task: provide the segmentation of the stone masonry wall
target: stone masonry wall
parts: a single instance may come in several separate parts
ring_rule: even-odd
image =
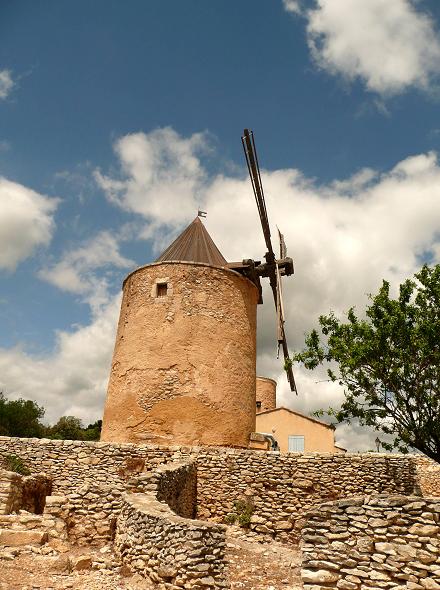
[[[167,463],[181,447],[163,447],[156,445],[114,444],[108,443],[81,441],[13,438],[0,436],[0,455],[15,454],[22,458],[33,473],[46,473],[53,481],[53,494],[67,495],[75,490],[80,486],[88,485],[101,486],[118,486],[127,479],[127,465],[141,458],[145,460],[144,471],[150,471],[160,464]]]
[[[440,588],[440,498],[428,498],[378,495],[326,503],[308,514],[305,525],[302,530],[303,552],[302,578],[305,590],[324,590],[328,589],[353,590],[379,589],[410,590]]]
[[[33,473],[46,472],[53,480],[53,494],[65,496],[68,510],[66,519],[69,537],[71,541],[80,545],[89,544],[102,545],[109,541],[114,534],[117,516],[122,506],[122,495],[127,490],[128,480],[134,475],[132,466],[141,464],[146,474],[159,465],[169,460],[175,454],[175,450],[156,446],[140,447],[130,444],[111,445],[107,443],[79,441],[36,439],[27,439],[0,437],[0,454],[14,454],[22,458]]]
[[[226,588],[224,555],[225,549],[225,526],[184,518],[172,511],[171,507],[183,514],[194,513],[196,504],[195,485],[195,464],[178,464],[161,467],[147,478],[144,484],[148,491],[143,494],[126,494],[118,520],[115,541],[115,548],[122,561],[133,570],[150,579],[160,589],[178,590],[182,588]]]
[[[51,494],[52,485],[50,478],[42,474],[30,476],[23,476],[15,472],[0,469],[0,514],[8,514],[22,510],[36,514],[41,514],[44,509],[46,497]]]
[[[416,456],[415,458],[417,474],[417,479],[423,496],[440,496],[440,464],[436,463],[425,456]]]
[[[16,473],[0,469],[0,515],[6,515],[21,508],[21,476]]]
[[[103,418],[102,441],[167,444],[172,440],[181,444],[224,445],[247,447],[250,433],[255,430],[255,413],[256,313],[258,290],[251,281],[232,270],[202,263],[163,261],[136,269],[124,281],[122,302]],[[157,285],[167,283],[167,294],[157,298]]]
[[[192,519],[196,518],[197,508],[197,469],[194,462],[189,462],[184,464],[180,464],[178,468],[173,464],[158,467],[154,473],[150,476],[150,482],[154,479],[157,487],[156,494],[157,500],[165,503],[178,515],[185,518]]]
[[[55,540],[64,541],[67,537],[66,523],[67,521],[66,498],[61,496],[47,496],[44,513],[40,514],[30,513],[21,509],[19,513],[0,515],[0,545],[26,545],[34,542],[43,543],[48,540],[54,543]]]
[[[70,541],[79,545],[89,544],[96,545],[103,545],[114,537],[117,518],[124,503],[123,497],[126,491],[139,493],[155,491],[159,501],[167,503],[177,514],[186,518],[194,518],[196,514],[197,496],[196,484],[197,480],[196,468],[194,463],[185,464],[177,471],[174,462],[170,468],[167,464],[158,466],[153,472],[136,473],[132,475],[125,469],[119,470],[126,480],[116,481],[110,485],[99,482],[93,483],[89,482],[80,486],[67,496],[66,500],[68,505],[68,529]]]
[[[71,542],[78,545],[89,545],[102,546],[113,538],[116,525],[116,520],[122,505],[122,496],[126,489],[120,482],[117,486],[100,483],[94,484],[88,483],[80,486],[66,496],[66,501],[68,510],[67,523],[68,537]]]
[[[238,499],[255,505],[251,521],[251,530],[283,540],[296,540],[299,532],[293,527],[305,512],[326,501],[366,494],[389,493],[410,495],[419,493],[415,466],[411,457],[400,455],[366,454],[362,455],[322,454],[304,455],[288,453],[244,451],[240,452],[210,449],[205,449],[197,454],[198,478],[198,514],[201,518],[222,521],[228,513],[234,513],[234,505]]]
[[[420,493],[419,477],[428,469],[416,463],[421,459],[409,455],[369,454],[316,454],[306,455],[212,447],[166,447],[155,445],[142,445],[30,439],[0,437],[0,455],[13,453],[21,457],[34,472],[47,472],[53,480],[53,493],[67,496],[70,507],[69,530],[72,539],[79,543],[92,542],[99,545],[110,539],[114,531],[115,521],[122,505],[122,494],[128,490],[144,492],[144,477],[161,465],[172,461],[192,459],[197,467],[198,518],[221,522],[234,511],[234,502],[244,498],[255,505],[251,520],[251,530],[258,534],[276,537],[282,540],[296,539],[298,534],[294,526],[304,513],[323,502],[361,495],[386,493],[408,495]],[[141,464],[142,473],[130,473],[130,466]]]

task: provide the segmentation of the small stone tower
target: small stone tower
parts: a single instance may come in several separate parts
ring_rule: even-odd
[[[258,376],[256,379],[256,409],[257,413],[263,411],[272,410],[276,408],[276,391],[277,383],[272,379],[265,377]]]
[[[237,272],[231,271],[198,216],[190,225],[155,262],[133,271],[124,281],[122,302],[103,421],[101,440],[120,442],[149,442],[162,444],[221,445],[248,447],[250,433],[255,429],[256,355],[256,310],[259,294],[255,284]]]

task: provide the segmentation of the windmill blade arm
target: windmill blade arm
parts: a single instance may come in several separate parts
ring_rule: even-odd
[[[253,133],[246,128],[242,137],[242,142],[247,164],[249,174],[259,214],[266,245],[268,251],[267,262],[273,263],[275,257],[271,241],[271,234],[268,219],[263,188]]]
[[[271,236],[259,166],[253,133],[246,128],[242,137],[242,142],[249,174],[259,214],[267,250],[266,257],[266,264],[254,266],[253,270],[256,276],[265,276],[269,278],[270,285],[274,298],[278,319],[278,344],[282,346],[287,376],[291,390],[297,393],[297,391],[284,330],[284,317],[280,279],[280,274],[288,275],[293,274],[293,261],[286,256],[287,252],[283,236],[279,231],[280,247],[280,256],[281,260],[277,261],[274,252],[271,241]]]
[[[290,358],[289,354],[288,347],[284,331],[284,327],[282,330],[282,339],[280,345],[282,346],[285,363],[285,369],[290,387],[291,391],[298,394]]]
[[[277,333],[278,345],[282,346],[285,363],[285,368],[288,380],[291,390],[297,394],[297,390],[290,359],[284,327],[285,322],[284,317],[284,306],[282,292],[282,284],[279,265],[277,263],[276,268],[276,289],[274,293],[274,296],[277,314]]]

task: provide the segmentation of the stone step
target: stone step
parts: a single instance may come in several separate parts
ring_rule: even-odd
[[[34,529],[35,530],[0,529],[0,546],[21,546],[25,545],[40,546],[47,542],[48,538],[48,532]]]

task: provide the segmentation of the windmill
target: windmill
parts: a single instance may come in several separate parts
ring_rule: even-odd
[[[283,235],[278,229],[280,252],[280,258],[276,258],[272,245],[270,228],[268,218],[253,132],[245,129],[242,138],[242,142],[250,178],[260,218],[267,251],[264,257],[266,262],[257,261],[249,259],[244,260],[240,263],[229,263],[228,267],[239,272],[254,282],[258,288],[260,294],[259,303],[263,303],[260,277],[268,277],[273,295],[277,318],[277,331],[278,353],[282,349],[285,362],[285,368],[291,391],[297,392],[295,381],[290,360],[285,331],[285,320],[281,276],[291,276],[294,272],[293,262],[291,258],[287,256],[287,251]]]

